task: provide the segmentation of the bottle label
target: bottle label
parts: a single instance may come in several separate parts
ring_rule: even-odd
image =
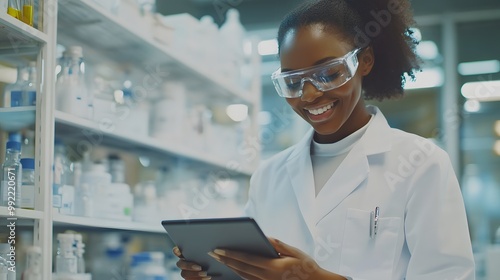
[[[11,107],[18,107],[22,105],[22,91],[11,91]]]
[[[21,208],[30,209],[34,209],[35,205],[35,186],[30,184],[23,184],[21,188],[22,188],[21,197]]]
[[[53,207],[57,208],[61,208],[62,206],[62,197],[60,193],[60,185],[56,184],[54,184],[53,187]]]
[[[28,91],[24,92],[23,100],[22,104],[25,106],[35,106],[36,104],[36,91]]]

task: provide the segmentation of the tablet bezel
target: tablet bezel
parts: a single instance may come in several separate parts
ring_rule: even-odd
[[[166,220],[162,221],[162,225],[173,242],[178,246],[186,260],[200,264],[213,280],[240,279],[235,272],[206,254],[215,249],[222,249],[235,250],[270,258],[278,258],[279,255],[271,244],[254,219],[249,217],[237,217],[235,218],[220,218],[198,219],[174,220]],[[188,244],[203,243],[198,248],[194,248]],[[211,240],[207,240],[206,232],[212,235]],[[237,246],[234,242],[238,242]]]

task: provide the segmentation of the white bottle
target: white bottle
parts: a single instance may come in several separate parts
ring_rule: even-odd
[[[17,66],[17,79],[15,83],[5,86],[3,94],[3,107],[16,107],[21,106],[22,102],[22,91],[27,83],[28,79],[28,69],[22,65]]]
[[[245,59],[243,46],[244,44],[245,30],[240,21],[240,16],[238,10],[234,9],[229,9],[226,15],[226,20],[220,29],[221,42],[222,44],[220,48],[224,57],[220,57],[223,63],[223,73],[231,79],[234,83],[239,84],[241,81],[241,72]]]
[[[203,47],[202,50],[201,65],[206,65],[210,67],[215,72],[219,72],[218,66],[219,66],[217,54],[219,50],[219,46],[218,45],[220,38],[219,30],[217,24],[215,24],[213,17],[206,15],[200,19],[200,43]]]
[[[167,280],[167,271],[164,265],[164,257],[163,253],[159,252],[141,252],[143,253],[138,253],[132,256],[131,270],[130,272],[132,279],[151,280]]]
[[[28,247],[26,250],[26,268],[24,272],[23,271],[22,279],[25,280],[42,280],[42,263],[41,265],[42,259],[42,251],[40,247],[36,246],[31,246],[33,247]]]
[[[73,245],[75,241],[73,234],[63,233],[65,234],[58,234],[57,236],[58,246],[56,258],[55,272],[58,274],[77,274],[77,257],[76,257]]]
[[[35,163],[33,158],[24,158],[20,160],[22,167],[21,202],[21,208],[35,210]]]
[[[75,243],[74,244],[75,253],[77,260],[77,271],[80,275],[85,273],[85,261],[83,255],[85,251],[85,249],[84,251],[85,245],[82,240],[82,235],[80,234],[74,234]]]
[[[68,48],[68,50],[64,52],[62,62],[63,60],[62,70],[57,79],[56,88],[56,109],[64,112],[78,116],[83,118],[92,119],[91,112],[91,105],[89,101],[89,94],[84,76],[83,51],[82,47],[78,46],[73,46]]]
[[[31,62],[29,63],[28,70],[28,81],[22,91],[22,106],[35,106],[36,104],[37,86],[37,68],[36,62]]]
[[[79,215],[101,218],[100,213],[106,206],[106,190],[110,185],[112,181],[112,176],[107,171],[106,165],[100,162],[91,165],[89,170],[83,172],[81,176],[81,185],[79,191],[81,192],[77,199],[82,199],[82,201],[78,202],[81,207],[79,211]]]
[[[163,84],[161,99],[154,103],[151,117],[152,121],[151,136],[155,138],[163,140],[173,145],[182,143],[184,127],[183,122],[186,117],[186,99],[187,91],[186,86],[183,82],[175,81],[168,81]]]

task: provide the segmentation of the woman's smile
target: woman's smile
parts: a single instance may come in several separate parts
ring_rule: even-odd
[[[339,102],[339,100],[337,100],[321,105],[312,106],[308,106],[304,108],[305,113],[307,117],[308,117],[310,121],[315,123],[322,122],[329,120],[333,115],[335,111],[335,109]]]

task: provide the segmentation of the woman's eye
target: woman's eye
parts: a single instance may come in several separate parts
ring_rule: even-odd
[[[289,80],[288,80],[286,84],[288,89],[295,90],[300,89],[301,85],[301,80],[299,79],[291,79]]]
[[[300,82],[295,82],[297,83],[288,83],[287,86],[289,89],[295,90],[300,88],[301,84]]]
[[[324,82],[330,82],[334,81],[340,76],[339,72],[335,72],[331,73],[322,73],[321,78]]]

